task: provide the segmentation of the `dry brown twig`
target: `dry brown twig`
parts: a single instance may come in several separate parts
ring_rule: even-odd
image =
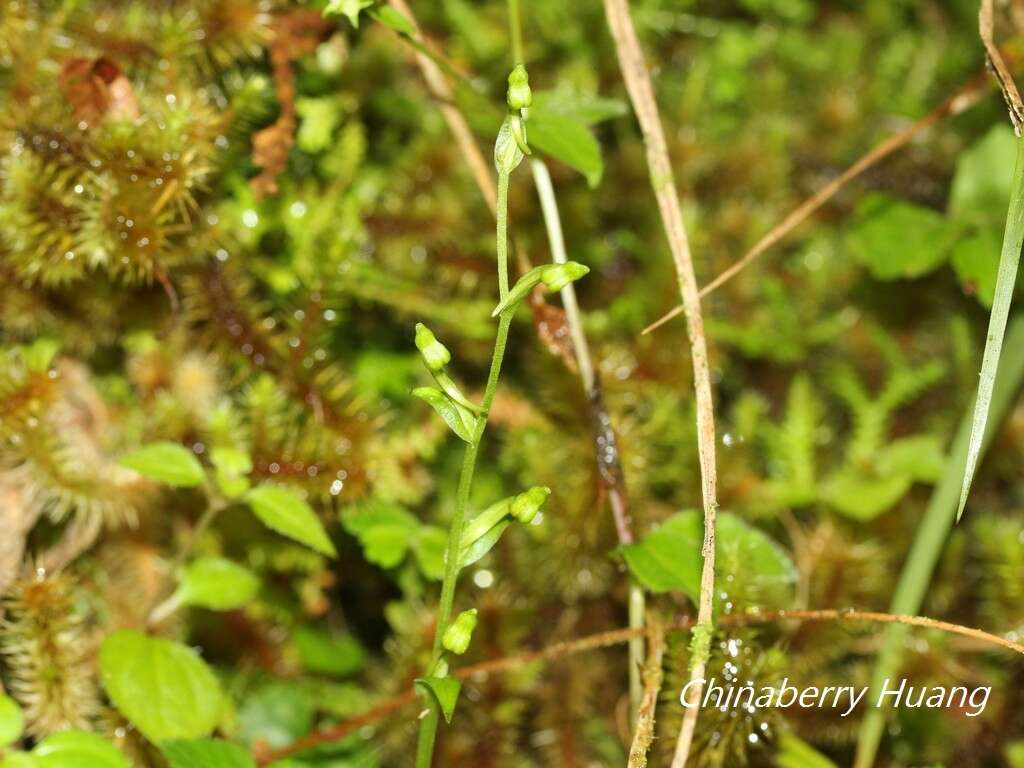
[[[638,711],[637,722],[626,768],[647,768],[647,754],[654,737],[655,710],[663,676],[662,664],[665,647],[665,631],[661,621],[657,616],[652,614],[647,621],[648,653],[643,675],[644,683],[643,697]]]
[[[696,636],[698,643],[692,658],[691,680],[698,681],[703,678],[707,655],[706,643],[712,626],[712,605],[714,585],[716,490],[715,430],[711,382],[698,286],[669,155],[650,77],[629,11],[627,0],[604,0],[605,12],[628,93],[642,131],[651,181],[676,269],[689,338],[696,398],[698,447],[704,511],[704,539],[701,552],[703,560]],[[697,708],[691,707],[685,714],[672,764],[673,768],[685,766],[696,721]],[[703,685],[697,683],[688,689],[694,701],[699,699]]]
[[[885,624],[900,624],[945,632],[1008,650],[1024,656],[1024,645],[986,631],[926,617],[867,611],[823,609],[767,611],[725,615],[718,621],[722,628],[768,624],[783,621],[808,621],[867,622]],[[624,628],[606,631],[567,641],[559,642],[541,649],[482,662],[464,667],[452,673],[460,679],[480,679],[487,675],[520,668],[533,662],[561,659],[580,653],[611,647],[652,632],[649,624],[646,628]],[[374,723],[415,700],[414,692],[409,691],[379,703],[365,712],[329,728],[318,731],[278,751],[256,750],[255,757],[261,766],[319,745],[340,739],[357,729]],[[692,630],[695,624],[690,617],[684,617],[664,627],[665,630]]]
[[[1009,70],[999,49],[995,44],[993,36],[993,5],[992,0],[981,0],[979,12],[979,33],[985,49],[987,63],[997,82],[1005,100],[1016,135],[1020,138],[1024,119],[1024,105],[1012,75]]]

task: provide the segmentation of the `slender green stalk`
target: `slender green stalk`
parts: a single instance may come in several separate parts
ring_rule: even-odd
[[[940,481],[934,491],[920,524],[890,605],[890,612],[894,614],[915,614],[919,610],[935,567],[955,518],[960,488],[960,478],[972,433],[972,418],[969,410],[961,423]],[[1024,356],[1015,354],[1002,358],[994,382],[990,405],[991,415],[978,454],[983,455],[1008,411],[1014,403],[1024,380]],[[898,672],[909,628],[904,625],[893,625],[887,630],[872,678],[872,690],[878,692],[886,678],[891,678]],[[869,709],[860,731],[854,768],[868,768],[873,764],[884,726],[884,714],[879,709]],[[1015,317],[1009,328],[1007,343],[1011,349],[1021,349],[1024,345],[1024,316]]]
[[[994,297],[983,358],[973,425],[965,464],[957,514],[957,521],[962,516],[977,465],[990,409],[995,377],[999,363],[1024,237],[1024,138],[1018,140],[1018,149],[1013,179],[1010,203],[1006,223]]]
[[[524,63],[522,29],[519,8],[519,0],[508,0],[510,35],[512,43],[513,64],[518,65]]]
[[[507,312],[500,316],[491,363],[482,403],[483,412],[478,419],[472,442],[466,447],[446,549],[444,573],[431,660],[426,672],[427,676],[433,674],[442,652],[442,639],[450,621],[460,567],[459,551],[478,453],[496,391],[513,313]],[[498,267],[499,299],[504,300],[510,290],[507,266],[507,204],[509,177],[508,172],[499,172],[498,181],[496,245]],[[428,713],[421,721],[417,744],[416,768],[430,768],[440,713],[437,703],[430,700]]]

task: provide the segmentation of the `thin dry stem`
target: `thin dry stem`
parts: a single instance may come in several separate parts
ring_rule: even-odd
[[[698,448],[700,464],[704,513],[703,562],[697,624],[710,630],[712,623],[712,605],[714,585],[716,490],[715,430],[711,383],[698,287],[671,164],[650,77],[629,11],[627,0],[604,0],[606,16],[627,90],[642,131],[651,181],[676,269],[690,344],[696,396]],[[695,706],[686,711],[671,768],[681,768],[687,760],[697,713]],[[706,653],[696,653],[693,660],[690,679],[696,683],[687,689],[693,701],[699,701],[704,673]]]
[[[868,622],[886,624],[900,624],[947,632],[1024,655],[1024,645],[983,630],[927,617],[867,611],[824,609],[784,610],[727,615],[720,618],[719,625],[723,628],[790,621]],[[520,668],[534,662],[566,658],[576,654],[611,647],[650,633],[650,628],[627,628],[597,633],[573,640],[556,643],[541,649],[469,665],[453,672],[460,679],[478,679],[491,674]],[[416,697],[412,690],[377,704],[372,708],[343,722],[312,734],[280,750],[255,749],[254,754],[259,765],[263,765],[324,743],[340,739],[358,728],[372,724],[414,701]],[[691,617],[684,617],[666,626],[665,630],[690,630],[695,626]]]
[[[627,768],[647,768],[647,754],[654,737],[655,710],[663,678],[662,664],[665,647],[665,631],[661,621],[657,616],[652,614],[648,618],[648,653],[643,675],[644,685],[643,695],[638,712],[636,726],[627,764]]]
[[[439,108],[461,151],[492,215],[496,216],[497,191],[490,164],[486,161],[475,140],[466,120],[454,103],[454,97],[451,87],[439,67],[429,56],[417,51],[415,57],[428,88],[438,103]],[[410,22],[423,46],[430,47],[430,43],[423,36],[417,20],[408,4],[403,0],[389,0],[390,5]]]
[[[810,196],[768,232],[737,261],[718,275],[699,292],[702,299],[734,277],[753,262],[791,233],[837,194],[844,186],[904,146],[927,129],[949,116],[957,115],[976,104],[987,89],[987,81],[984,72],[974,78],[932,111],[879,143],[850,166],[834,179]],[[649,333],[676,317],[684,311],[681,303],[644,329],[643,334]]]
[[[987,62],[999,86],[1007,106],[1016,135],[1021,137],[1021,130],[1024,123],[1024,105],[1014,80],[993,38],[993,5],[992,0],[981,0],[979,15],[979,33],[985,49]]]

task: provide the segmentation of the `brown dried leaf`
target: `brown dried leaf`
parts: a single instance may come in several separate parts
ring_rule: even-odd
[[[272,41],[270,47],[270,58],[274,75],[277,98],[280,104],[280,115],[274,123],[252,135],[253,162],[263,169],[249,183],[258,199],[278,191],[277,178],[286,168],[289,150],[293,144],[297,122],[295,103],[295,77],[292,64],[295,60],[312,53],[330,30],[330,26],[319,13],[308,11],[298,11],[277,17],[272,26]]]
[[[58,78],[58,85],[79,119],[90,124],[97,123],[108,116],[118,119],[134,120],[141,116],[131,83],[117,64],[106,56],[95,59],[72,58],[65,62]]]
[[[566,315],[563,309],[547,304],[539,290],[535,290],[529,297],[529,303],[536,332],[539,339],[549,351],[562,359],[571,372],[576,372],[577,366],[574,347]]]

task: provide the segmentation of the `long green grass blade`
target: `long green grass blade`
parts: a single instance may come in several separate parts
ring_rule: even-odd
[[[995,377],[999,364],[1024,236],[1024,138],[1020,138],[1018,144],[1011,197],[1005,228],[995,292],[983,358],[969,447],[967,453],[957,514],[957,522],[962,516],[978,462],[991,404]]]
[[[953,523],[954,514],[957,510],[960,471],[964,464],[974,433],[973,421],[969,410],[964,416],[953,444],[941,479],[934,491],[916,533],[915,538],[897,585],[890,607],[891,613],[918,614],[934,569]],[[991,392],[989,409],[991,415],[979,444],[978,457],[984,453],[1006,415],[1014,403],[1024,379],[1024,355],[1009,355],[1002,359]],[[904,625],[891,625],[886,632],[872,678],[872,690],[877,692],[886,678],[892,678],[897,674],[901,661],[908,628]],[[869,768],[873,763],[884,726],[883,710],[871,708],[868,712],[860,730],[855,768]],[[1024,345],[1024,315],[1013,318],[1005,341],[1011,349],[1021,349]]]

